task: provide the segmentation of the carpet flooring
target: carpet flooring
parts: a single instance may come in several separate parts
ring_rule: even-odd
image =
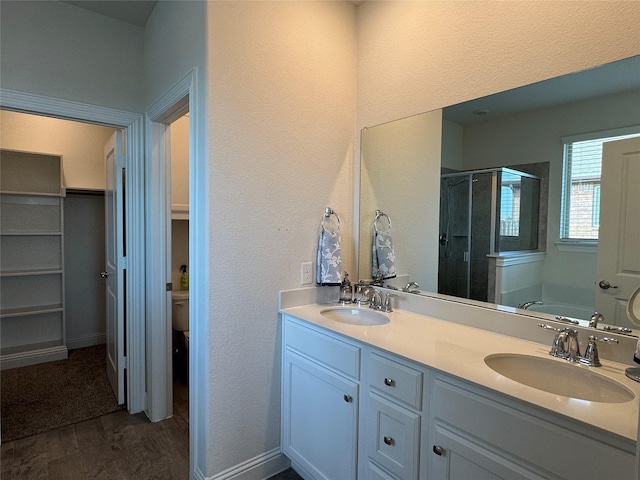
[[[104,344],[69,351],[69,357],[64,360],[0,371],[0,409],[2,436],[3,443],[70,425],[121,410],[117,402],[108,380],[106,370],[106,352]]]

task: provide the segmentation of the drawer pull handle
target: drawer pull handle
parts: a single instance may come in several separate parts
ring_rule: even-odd
[[[393,438],[391,437],[386,436],[382,438],[384,439],[383,440],[386,445],[392,446],[395,442]]]
[[[350,403],[351,403],[353,399],[351,395],[346,394],[345,393],[343,397],[345,402]]]
[[[389,387],[394,386],[395,382],[393,379],[389,378],[385,378],[384,380],[384,384]]]
[[[443,455],[444,451],[444,449],[440,446],[434,445],[433,447],[433,451],[436,455],[441,456]]]

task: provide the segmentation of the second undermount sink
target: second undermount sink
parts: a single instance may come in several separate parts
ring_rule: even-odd
[[[339,322],[357,325],[382,325],[389,322],[389,318],[385,315],[379,312],[366,308],[357,308],[345,306],[346,307],[331,307],[320,310],[320,314],[325,318]]]
[[[496,354],[485,357],[485,364],[497,373],[522,384],[550,393],[572,398],[595,402],[612,403],[623,403],[634,399],[634,393],[623,385],[603,375],[594,372],[585,367],[569,363],[565,361],[520,354]]]

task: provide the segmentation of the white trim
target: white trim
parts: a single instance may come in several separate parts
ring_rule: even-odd
[[[127,251],[130,258],[128,266],[126,296],[127,300],[126,319],[126,354],[128,359],[127,392],[128,411],[132,414],[143,411],[145,404],[145,341],[145,301],[144,264],[139,256],[144,256],[145,239],[144,224],[144,199],[145,193],[142,181],[144,177],[144,145],[143,118],[141,114],[32,94],[0,89],[0,108],[8,110],[79,121],[119,128],[125,128],[127,133],[127,153],[126,157],[127,179],[125,187],[125,193],[127,200]]]
[[[640,125],[635,125],[626,127],[619,128],[586,133],[561,137],[562,143],[566,145],[571,143],[605,138],[629,135],[640,134]]]
[[[182,101],[188,95],[188,110],[190,118],[189,133],[189,202],[190,208],[189,233],[190,299],[189,305],[190,331],[189,363],[190,470],[195,478],[204,480],[207,467],[207,441],[210,423],[208,414],[209,382],[208,330],[209,312],[207,293],[209,288],[208,253],[208,171],[206,117],[203,99],[199,98],[198,69],[195,67],[146,112],[147,124],[158,130],[161,124],[174,118],[177,112],[184,113]],[[172,412],[156,412],[155,395],[171,394],[172,383],[168,382],[165,373],[171,361],[170,350],[153,351],[153,362],[149,362],[150,384],[154,387],[149,389],[149,404],[154,417]],[[156,163],[157,169],[151,175],[169,174],[157,165],[166,163],[159,156],[163,142],[151,130],[148,134],[150,146],[148,162]],[[164,335],[162,322],[150,323],[148,331],[150,335]],[[160,198],[160,190],[149,191],[149,200],[160,204],[167,199]],[[149,289],[149,302],[159,299],[164,305],[162,292]],[[161,265],[165,261],[164,252],[156,249],[153,256]],[[160,383],[165,383],[163,393]],[[158,378],[152,376],[159,372]],[[163,409],[167,407],[165,399]],[[151,255],[147,261],[152,262]]]
[[[279,473],[291,466],[288,458],[282,454],[279,447],[277,447],[254,457],[246,461],[208,478],[208,480],[263,480]]]
[[[170,280],[170,266],[167,261],[170,248],[171,227],[170,222],[171,207],[170,202],[170,162],[166,160],[170,149],[168,123],[190,111],[194,85],[195,70],[186,75],[148,109],[145,115],[148,154],[146,169],[146,227],[149,239],[146,246],[147,296],[147,363],[149,370],[147,389],[149,393],[146,413],[151,421],[158,421],[170,417],[173,413],[172,374],[171,297],[165,286]],[[191,150],[191,131],[194,127],[190,121],[190,164],[192,155]]]
[[[598,247],[597,241],[558,241],[554,243],[559,251],[568,252],[572,252],[589,253],[596,254]]]
[[[79,336],[73,339],[67,339],[66,343],[68,350],[70,350],[104,344],[106,343],[106,332],[99,332],[101,333],[96,333]]]
[[[500,254],[490,254],[486,256],[490,258],[495,258],[496,263],[496,267],[505,267],[514,265],[538,262],[543,262],[545,258],[546,252],[516,252],[509,254],[504,252]]]
[[[57,346],[48,348],[5,355],[3,355],[0,364],[0,370],[8,369],[32,365],[48,362],[67,359],[68,355],[68,350],[66,346]]]

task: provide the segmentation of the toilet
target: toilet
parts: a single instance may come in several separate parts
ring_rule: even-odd
[[[172,329],[178,331],[187,332],[188,336],[189,324],[189,290],[185,291],[172,291]]]
[[[174,362],[174,378],[179,378],[184,384],[188,384],[188,360],[189,338],[189,291],[172,291],[172,320],[173,340]]]

